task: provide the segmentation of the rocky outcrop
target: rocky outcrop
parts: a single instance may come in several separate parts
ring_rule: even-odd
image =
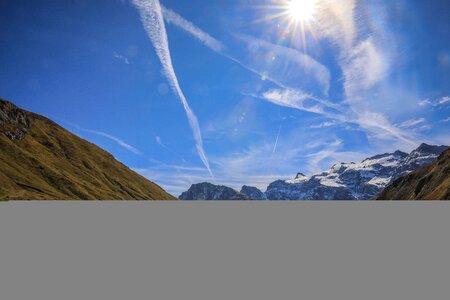
[[[240,193],[233,189],[225,186],[215,185],[205,182],[204,183],[194,184],[189,188],[189,190],[181,194],[179,197],[180,200],[250,200],[250,198],[244,194]]]
[[[240,193],[246,195],[249,199],[254,200],[267,200],[267,198],[265,194],[260,190],[258,188],[244,185],[241,189]]]
[[[25,111],[20,109],[11,103],[0,99],[0,133],[7,137],[11,140],[16,141],[22,140],[26,136],[31,125],[31,122]]]

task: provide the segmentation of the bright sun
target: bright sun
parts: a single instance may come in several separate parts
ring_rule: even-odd
[[[302,22],[302,23],[310,21],[313,19],[317,9],[317,0],[290,0],[287,4],[287,10],[290,17],[293,21],[298,22]]]

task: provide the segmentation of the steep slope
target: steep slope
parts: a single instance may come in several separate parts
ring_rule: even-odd
[[[45,117],[20,109],[11,103],[0,99],[0,199],[34,199],[38,200],[65,199],[96,199],[101,200],[108,199],[112,200],[139,199],[175,199],[160,187],[134,172],[119,162],[109,153],[69,132]]]
[[[377,196],[376,200],[450,200],[450,148],[440,155],[438,159],[432,163],[423,167],[408,175],[398,179]]]
[[[188,191],[182,193],[179,197],[180,200],[250,200],[250,198],[243,194],[238,192],[231,188],[225,186],[215,185],[206,182],[204,183],[194,184],[190,187]]]

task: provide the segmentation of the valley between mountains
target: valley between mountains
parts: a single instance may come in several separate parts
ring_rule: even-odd
[[[24,110],[5,100],[0,99],[0,200],[19,200],[23,199],[44,200],[176,200],[161,187],[138,174],[114,158],[111,154],[71,133],[47,118]],[[292,180],[278,180],[270,184],[264,192],[255,187],[243,186],[240,192],[225,186],[215,185],[206,182],[192,185],[188,190],[179,196],[179,200],[370,200],[376,198],[380,200],[404,199],[409,200],[423,199],[438,200],[450,200],[450,151],[447,146],[439,146],[423,144],[410,153],[399,151],[377,155],[358,162],[345,162],[334,165],[328,170],[309,177],[300,172]]]

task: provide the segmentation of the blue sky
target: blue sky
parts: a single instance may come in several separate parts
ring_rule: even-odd
[[[340,161],[358,161],[370,155],[397,150],[410,151],[421,143],[450,144],[450,45],[449,32],[450,4],[447,0],[405,1],[304,0],[312,3],[313,11],[299,19],[289,8],[289,1],[262,0],[232,1],[127,0],[65,1],[2,0],[0,4],[0,97],[10,100],[22,107],[49,117],[71,131],[111,152],[117,159],[177,195],[194,183],[207,181],[239,188],[243,183],[264,188],[275,179],[289,179],[299,172],[311,175]]]

